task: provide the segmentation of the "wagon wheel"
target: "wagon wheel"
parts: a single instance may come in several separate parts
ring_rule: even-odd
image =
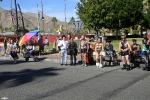
[[[25,58],[25,61],[28,62],[29,60],[29,58]]]

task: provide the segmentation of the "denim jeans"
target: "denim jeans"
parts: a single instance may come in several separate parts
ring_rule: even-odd
[[[109,55],[111,56],[109,57],[113,57],[113,53],[113,51],[106,51],[106,54]],[[112,52],[111,54],[110,52],[111,52]]]
[[[61,63],[62,65],[64,61],[64,64],[67,64],[67,50],[61,50]]]

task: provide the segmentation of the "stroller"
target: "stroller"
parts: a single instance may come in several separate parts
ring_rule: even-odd
[[[38,56],[37,58],[38,52],[30,49],[27,49],[25,45],[24,47],[23,50],[24,48],[23,57],[24,57],[26,62],[30,61],[29,60],[29,58],[34,58],[32,59],[36,62],[39,61]]]

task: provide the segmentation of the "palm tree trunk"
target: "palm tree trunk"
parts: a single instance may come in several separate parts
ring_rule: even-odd
[[[55,26],[55,20],[54,22],[54,28]]]
[[[132,36],[133,31],[132,26],[130,26],[130,33]]]

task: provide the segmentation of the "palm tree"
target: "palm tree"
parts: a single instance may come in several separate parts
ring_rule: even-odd
[[[55,22],[57,22],[58,21],[56,17],[53,17],[52,20],[54,24],[54,28],[55,26]]]

